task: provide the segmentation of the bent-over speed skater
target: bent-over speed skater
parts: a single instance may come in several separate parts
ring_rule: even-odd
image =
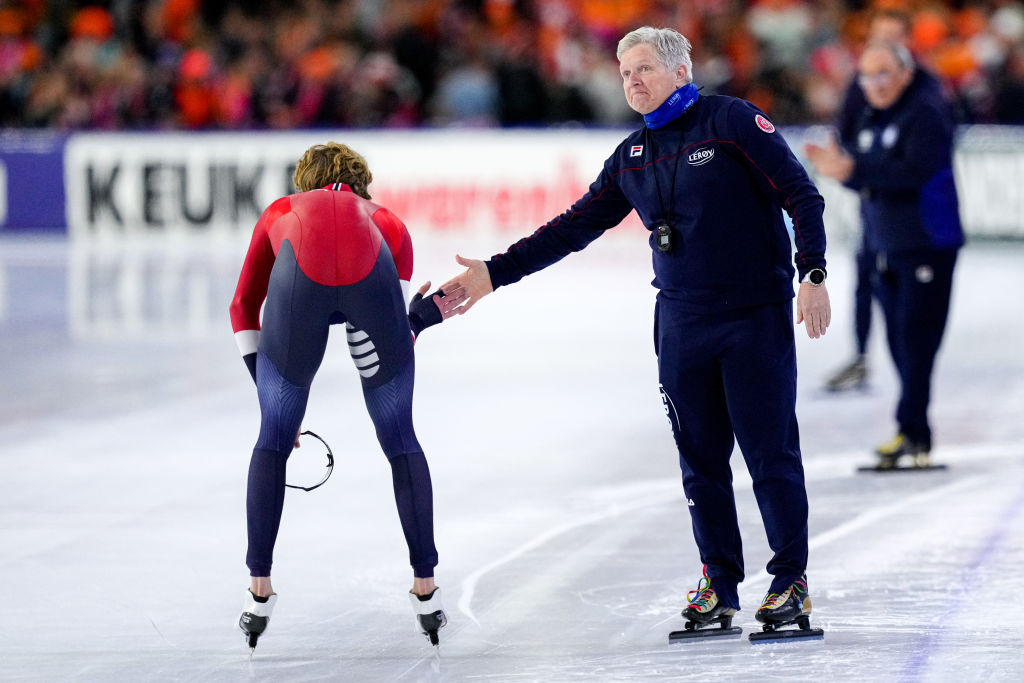
[[[308,148],[296,167],[293,180],[299,192],[276,200],[262,214],[255,227],[229,312],[237,344],[256,385],[261,415],[259,435],[250,459],[247,488],[248,568],[252,579],[239,624],[253,649],[267,627],[277,598],[271,583],[272,558],[284,503],[286,462],[297,440],[312,382],[324,356],[330,325],[343,325],[378,441],[391,466],[395,498],[414,576],[410,599],[418,626],[437,645],[437,631],[447,623],[433,572],[438,560],[433,533],[432,487],[428,464],[413,428],[414,339],[424,328],[442,322],[444,301],[438,292],[425,298],[429,282],[414,296],[407,313],[405,303],[413,266],[413,249],[409,233],[403,223],[387,209],[372,202],[367,188],[373,178],[364,158],[346,146],[333,142]]]

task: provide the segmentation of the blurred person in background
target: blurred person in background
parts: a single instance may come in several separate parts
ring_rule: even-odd
[[[929,80],[917,77],[917,66],[908,48],[901,43],[873,42],[866,47],[859,61],[859,81],[866,100],[858,116],[853,148],[845,150],[833,140],[821,146],[809,143],[806,153],[818,172],[860,193],[866,248],[872,255],[870,275],[885,315],[888,345],[900,378],[900,395],[895,416],[898,428],[895,438],[877,448],[880,469],[894,469],[905,455],[918,467],[929,466],[933,435],[928,418],[932,372],[947,320],[956,255],[964,242],[952,165],[955,128],[951,108]]]
[[[413,268],[412,242],[405,226],[392,212],[372,202],[367,188],[373,177],[364,158],[346,146],[334,142],[309,148],[297,164],[293,180],[300,192],[276,200],[262,214],[255,227],[229,312],[236,341],[257,389],[262,423],[250,462],[247,491],[248,565],[252,579],[239,624],[253,649],[269,622],[277,597],[271,582],[271,566],[284,503],[286,463],[297,441],[311,386],[324,355],[330,326],[344,323],[350,352],[360,375],[365,402],[379,441],[392,469],[395,499],[415,578],[409,594],[418,627],[437,645],[437,631],[447,623],[433,573],[438,561],[433,534],[432,486],[427,462],[413,428],[414,340],[424,328],[442,322],[442,298],[436,294],[423,299],[430,282],[421,287],[406,311],[406,295]]]
[[[831,391],[842,391],[862,387],[866,384],[868,375],[867,351],[872,319],[872,311],[874,299],[872,279],[877,256],[868,244],[867,237],[862,224],[860,244],[855,256],[856,280],[854,299],[854,323],[856,354],[852,361],[835,372],[826,382],[826,388]],[[855,149],[866,102],[865,95],[858,78],[854,78],[850,83],[845,95],[836,124],[839,144],[845,149]],[[885,9],[874,13],[869,24],[868,41],[880,41],[909,46],[912,24],[910,16],[900,10]],[[914,88],[924,89],[939,97],[943,97],[943,86],[938,78],[915,62],[913,76]]]
[[[792,302],[794,267],[793,246],[781,215],[784,206],[796,223],[796,264],[800,280],[795,317],[812,339],[823,335],[831,319],[825,268],[824,203],[804,169],[768,118],[747,101],[725,96],[700,96],[693,81],[690,41],[674,30],[644,27],[629,33],[617,44],[623,90],[631,109],[643,115],[645,125],[620,143],[591,187],[570,209],[488,261],[456,258],[467,270],[441,287],[462,314],[497,287],[509,285],[585,247],[635,210],[649,230],[656,286],[655,342],[662,396],[678,449],[683,485],[704,574],[682,614],[698,629],[720,623],[725,629],[740,606],[737,587],[745,575],[729,460],[737,441],[747,464],[773,556],[766,567],[774,579],[755,616],[767,628],[807,620],[811,607],[806,580],[808,508],[796,418],[796,359]]]

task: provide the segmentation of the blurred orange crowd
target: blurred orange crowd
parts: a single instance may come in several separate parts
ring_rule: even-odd
[[[779,0],[694,0],[687,2],[652,0],[317,0],[255,2],[244,0],[124,0],[114,2],[0,0],[0,125],[7,128],[90,129],[278,129],[342,127],[633,125],[638,118],[626,107],[614,53],[622,34],[640,25],[675,27],[692,40],[695,81],[705,92],[735,95],[753,101],[782,125],[822,123],[833,119],[853,73],[872,10],[900,8],[912,19],[911,48],[921,63],[944,80],[963,122],[1024,123],[1024,4],[1017,0],[964,1],[880,0],[875,2]]]

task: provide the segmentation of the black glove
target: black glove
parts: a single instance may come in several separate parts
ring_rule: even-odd
[[[414,336],[419,336],[420,332],[428,327],[441,323],[443,319],[440,309],[433,299],[434,295],[444,297],[443,290],[439,289],[425,297],[417,292],[413,297],[409,306],[409,323]]]
[[[257,353],[253,352],[242,357],[251,375],[255,384],[256,381],[256,363]]]

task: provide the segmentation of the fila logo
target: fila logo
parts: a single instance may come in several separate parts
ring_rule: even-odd
[[[714,156],[714,149],[710,148],[703,148],[695,151],[688,156],[688,162],[690,165],[697,166],[704,164],[712,160]]]
[[[633,145],[630,150],[630,157],[638,157],[642,156],[643,150],[643,145]]]

